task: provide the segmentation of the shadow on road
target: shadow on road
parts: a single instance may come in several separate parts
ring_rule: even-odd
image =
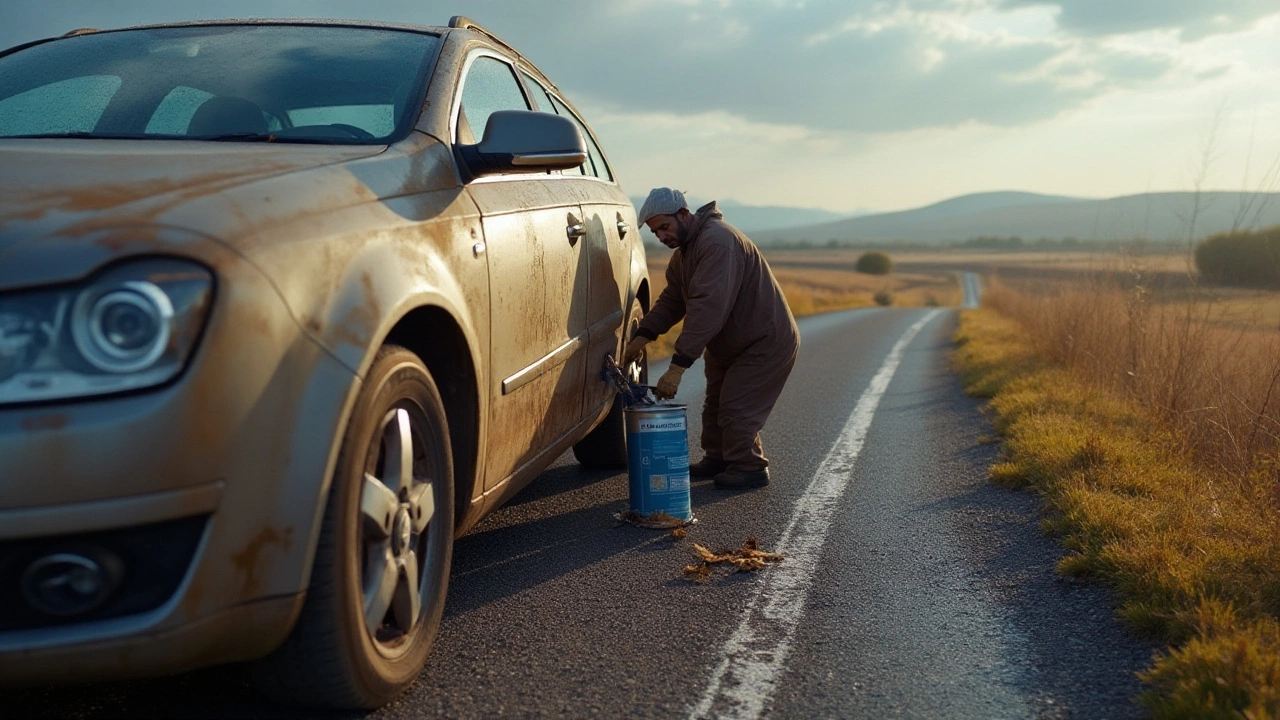
[[[624,552],[669,547],[665,532],[632,527],[614,520],[614,514],[629,508],[626,473],[591,471],[561,460],[455,544],[451,585],[443,623],[484,606]],[[0,718],[44,720],[126,718],[320,718],[338,720],[365,717],[363,713],[328,713],[275,706],[253,688],[244,665],[231,665],[155,679],[47,687],[9,688],[0,693]],[[703,482],[691,489],[695,510],[729,498]]]
[[[667,532],[638,528],[617,521],[614,515],[629,508],[626,473],[582,470],[578,465],[564,465],[548,471],[456,543],[445,620],[472,611],[625,552],[667,549]],[[733,495],[715,489],[709,481],[693,484],[690,495],[696,518],[699,509],[727,500]]]
[[[245,666],[233,665],[201,670],[170,677],[134,681],[5,690],[0,698],[0,717],[27,720],[74,720],[129,718],[151,719],[190,718],[196,720],[230,718],[349,720],[362,717],[362,713],[325,713],[310,709],[293,709],[273,705],[252,687]]]

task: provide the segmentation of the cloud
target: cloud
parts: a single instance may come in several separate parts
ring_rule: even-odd
[[[83,25],[109,26],[214,16],[327,16],[443,24],[454,11],[474,18],[519,48],[580,104],[631,114],[662,112],[693,117],[723,112],[765,126],[801,126],[817,133],[879,133],[979,125],[1006,128],[1044,121],[1078,109],[1113,90],[1155,82],[1180,63],[1176,42],[1159,52],[1140,52],[1110,40],[1110,33],[1150,27],[1209,28],[1242,26],[1275,9],[1275,0],[564,0],[537,3],[506,0],[460,0],[452,5],[417,0],[347,1],[223,0],[213,7],[191,0],[141,1],[121,4],[84,0],[12,0],[11,23],[0,31],[18,41]]]
[[[471,3],[477,18],[518,46],[538,48],[530,57],[560,84],[616,111],[663,111],[691,114],[725,111],[755,122],[803,126],[822,131],[885,132],[976,123],[1008,127],[1051,118],[1135,77],[1111,77],[1127,58],[1099,46],[1089,61],[1098,65],[1091,82],[1081,83],[1079,71],[1059,72],[1059,59],[1073,54],[1073,44],[1049,36],[1027,37],[1009,29],[1027,17],[1027,10],[996,11],[992,0],[922,0],[894,3],[836,0],[802,2],[726,0],[667,0],[642,4],[629,0],[571,2],[573,23],[551,22],[534,6],[498,10],[496,1]],[[1143,74],[1156,75],[1172,66],[1172,59],[1144,58]]]
[[[1086,35],[1113,35],[1155,30],[1176,30],[1184,40],[1192,41],[1212,35],[1246,30],[1263,17],[1280,14],[1280,8],[1274,0],[1003,0],[1001,6],[1007,8],[1050,6],[1058,9],[1058,25],[1066,31]]]

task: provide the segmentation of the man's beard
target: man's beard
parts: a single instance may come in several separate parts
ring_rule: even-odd
[[[673,216],[678,226],[678,231],[670,243],[664,240],[663,244],[672,249],[678,249],[684,246],[688,240],[689,232],[689,227],[677,216]]]

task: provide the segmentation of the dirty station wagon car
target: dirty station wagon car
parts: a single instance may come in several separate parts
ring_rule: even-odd
[[[598,370],[650,305],[646,266],[632,207],[589,128],[554,84],[511,47],[464,17],[442,28],[327,21],[218,21],[72,33],[0,53],[0,678],[17,683],[141,676],[251,659],[261,687],[280,698],[331,706],[374,707],[397,695],[419,674],[441,621],[453,541],[571,447],[585,466],[618,467],[626,462],[621,410]],[[627,369],[639,380],[644,361]]]

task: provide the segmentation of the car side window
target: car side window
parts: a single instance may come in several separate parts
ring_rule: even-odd
[[[458,120],[456,141],[465,144],[473,144],[482,139],[490,114],[502,110],[530,110],[511,65],[491,56],[482,55],[473,59],[464,83]]]
[[[553,107],[549,93],[541,83],[526,72],[522,71],[522,75],[525,81],[526,87],[530,89],[533,95],[539,111],[556,114],[559,114]]]
[[[584,124],[576,115],[555,96],[550,96],[551,101],[559,114],[572,120],[578,127],[587,147],[589,158],[583,169],[589,169],[589,173],[598,178],[612,181],[613,177],[603,158],[601,151]]]
[[[122,83],[121,78],[111,75],[96,75],[70,78],[30,89],[0,100],[0,129],[6,135],[92,132]]]
[[[535,101],[539,107],[539,111],[554,114],[561,114],[555,107],[551,96],[547,90],[536,80],[528,74],[524,73],[525,82],[535,97]],[[589,158],[584,164],[572,169],[564,170],[561,174],[572,175],[584,175],[591,174],[591,162]]]

